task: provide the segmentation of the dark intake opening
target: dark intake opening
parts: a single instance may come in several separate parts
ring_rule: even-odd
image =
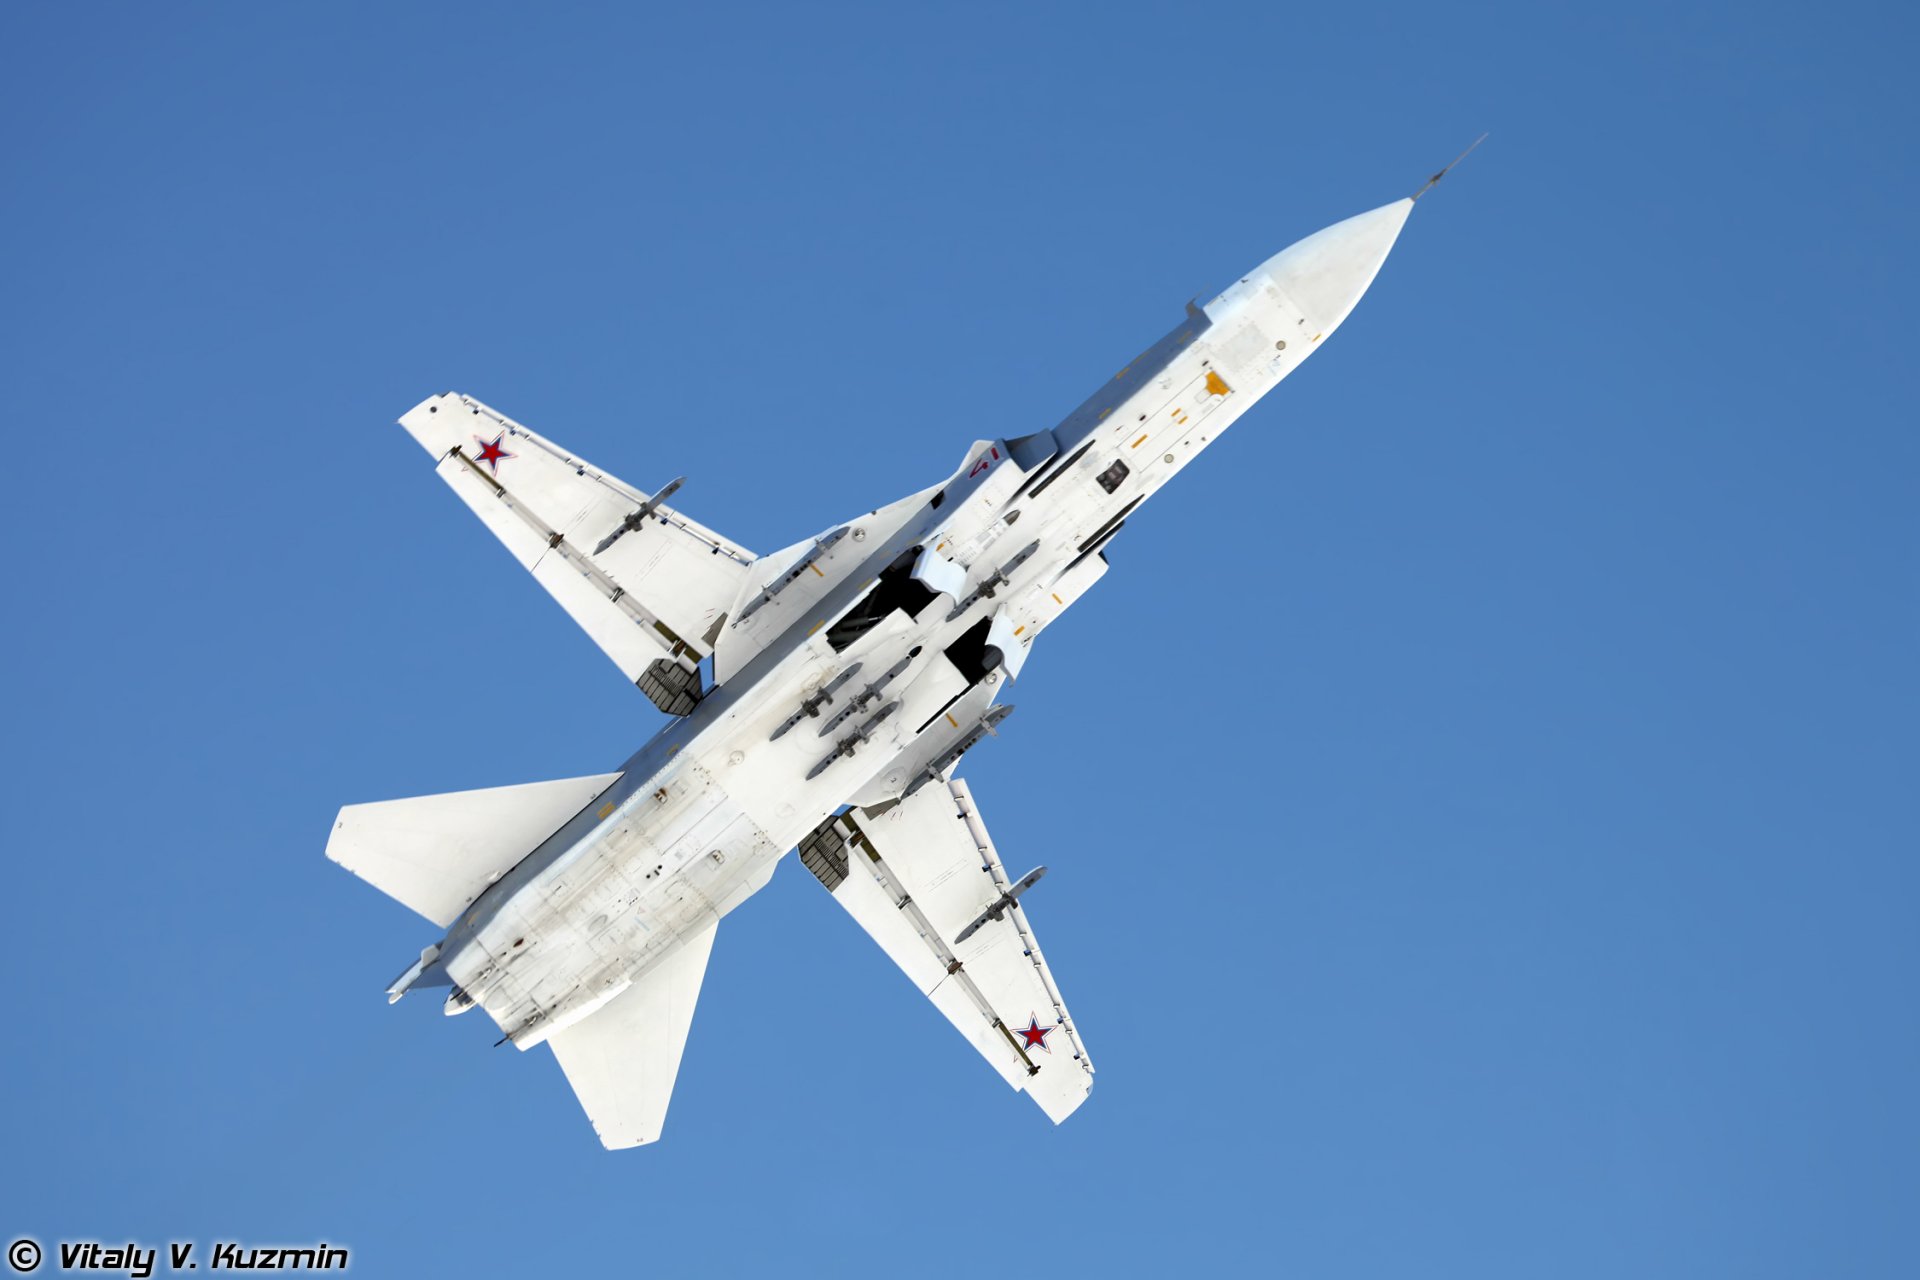
[[[842,652],[897,608],[914,618],[934,599],[937,593],[910,575],[921,548],[915,547],[902,552],[881,574],[878,581],[866,596],[828,630],[827,639],[834,652]]]
[[[947,658],[967,679],[970,686],[977,683],[1002,663],[1003,656],[997,647],[987,645],[986,640],[992,619],[983,617],[959,636],[945,651]]]

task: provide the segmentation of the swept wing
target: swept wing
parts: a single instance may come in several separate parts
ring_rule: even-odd
[[[683,715],[693,704],[669,705],[672,695],[642,683],[644,675],[660,682],[659,661],[689,674],[711,652],[727,610],[744,584],[753,555],[660,501],[677,483],[649,496],[470,397],[448,393],[422,402],[399,421],[436,460],[438,474],[622,670],[666,709]],[[669,669],[666,683],[676,689],[689,687]]]
[[[1026,1092],[1058,1124],[1086,1100],[1092,1085],[1093,1067],[1044,958],[1005,869],[964,781],[948,778],[880,811],[850,810],[824,824],[800,843],[801,859],[846,910],[1013,1088]]]

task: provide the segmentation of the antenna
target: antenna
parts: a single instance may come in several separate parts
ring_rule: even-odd
[[[1410,198],[1416,201],[1443,178],[1486,139],[1488,133],[1484,133],[1450,163],[1431,176],[1419,191]]]

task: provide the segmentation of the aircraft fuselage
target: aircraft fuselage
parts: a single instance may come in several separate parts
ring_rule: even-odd
[[[521,1049],[583,1018],[764,885],[782,854],[844,806],[878,807],[943,774],[1005,709],[994,706],[1037,636],[1107,570],[1102,550],[1146,500],[1319,347],[1366,289],[1406,215],[1405,200],[1322,231],[1256,268],[1131,363],[1050,433],[977,442],[947,482],[829,530],[723,624],[714,651],[714,688],[628,760],[618,781],[482,893],[451,926],[422,982],[452,984],[449,1013],[479,1003]]]

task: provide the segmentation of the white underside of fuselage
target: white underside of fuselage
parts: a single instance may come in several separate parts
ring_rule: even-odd
[[[940,595],[914,619],[897,610],[842,652],[828,644],[827,631],[867,584],[852,581],[805,612],[753,624],[781,628],[761,659],[730,675],[693,716],[662,731],[644,779],[622,778],[596,813],[599,822],[479,917],[469,935],[449,934],[445,972],[524,1049],[599,1008],[682,943],[706,931],[765,884],[782,854],[847,803],[872,805],[899,794],[927,764],[929,738],[966,729],[995,698],[1018,660],[987,674],[971,690],[944,650],[983,617],[999,615],[1022,650],[1105,570],[1088,541],[1163,485],[1319,346],[1371,280],[1329,280],[1322,268],[1344,245],[1315,246],[1316,236],[1264,264],[1209,304],[1190,341],[1159,373],[1030,473],[977,445],[953,483],[987,459],[987,479],[928,520],[923,502],[853,520],[842,552],[879,558],[903,536],[920,539],[966,571],[964,593]],[[857,664],[832,701],[776,738],[775,729]],[[984,598],[952,617],[956,604],[1032,544],[1034,549]],[[899,670],[858,712],[821,733],[871,681]],[[1089,446],[1037,495],[1023,494],[1039,473],[1057,468],[1084,444]],[[871,737],[820,767],[852,730],[863,725]],[[1112,487],[1102,483],[1118,462],[1126,474]]]

